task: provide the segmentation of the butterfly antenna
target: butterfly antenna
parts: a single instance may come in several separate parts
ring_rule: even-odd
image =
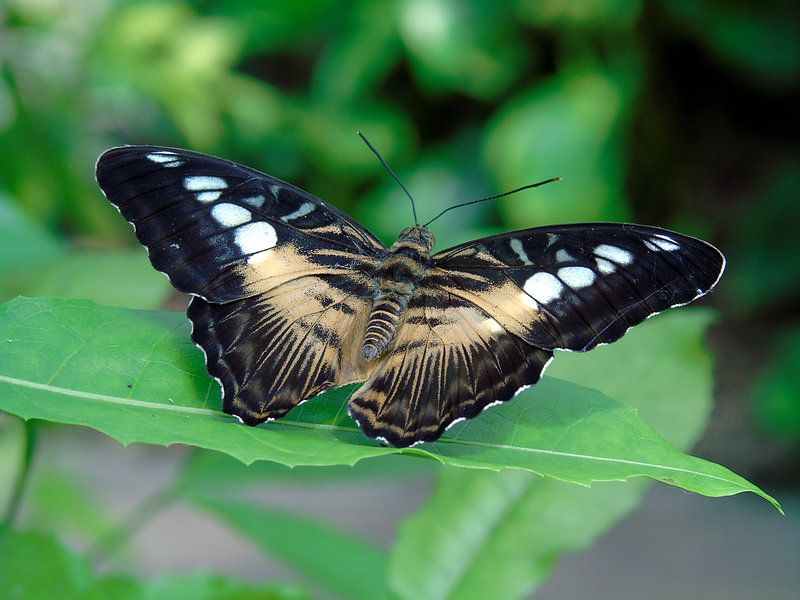
[[[368,147],[377,157],[383,166],[400,186],[411,201],[413,215],[415,226],[419,226],[414,200],[407,188],[387,163],[385,160],[373,145],[369,141],[359,130],[358,135]]]
[[[532,184],[526,185],[507,192],[483,198],[462,203],[449,207],[443,210],[438,214],[422,226],[427,227],[433,222],[449,211],[462,207],[487,201],[507,196],[528,189],[563,180],[560,176],[555,178],[552,178]]]

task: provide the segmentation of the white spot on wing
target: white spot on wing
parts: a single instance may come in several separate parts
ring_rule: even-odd
[[[264,195],[257,195],[250,197],[242,198],[241,201],[252,206],[256,208],[261,208],[263,205],[266,199]]]
[[[525,265],[531,265],[533,264],[529,259],[525,251],[522,243],[519,239],[515,238],[511,238],[509,242],[510,247],[512,250],[520,259]]]
[[[191,191],[218,190],[226,189],[228,186],[226,181],[220,177],[212,176],[189,176],[184,179],[184,188]]]
[[[276,199],[278,198],[278,194],[281,188],[277,185],[271,185],[270,184],[269,189],[272,194]]]
[[[558,273],[558,277],[571,288],[578,289],[590,286],[595,281],[596,277],[595,273],[590,268],[579,266],[570,266],[559,269]]]
[[[616,266],[611,261],[601,258],[596,258],[595,261],[597,265],[599,271],[604,274],[610,274],[615,272]]]
[[[237,205],[229,203],[221,203],[214,206],[211,211],[211,215],[218,223],[224,227],[234,227],[246,223],[251,220],[251,214],[249,210]]]
[[[546,272],[538,272],[527,279],[523,287],[524,291],[534,299],[539,302],[547,303],[558,298],[563,290],[563,285],[553,274]]]
[[[196,194],[196,198],[198,201],[206,203],[214,201],[221,197],[222,191],[204,191]]]
[[[249,255],[248,262],[252,264],[264,260],[266,257],[265,251],[274,247],[277,243],[277,235],[275,229],[268,223],[261,221],[257,221],[246,224],[240,227],[235,231],[234,240],[242,253]]]
[[[287,222],[294,219],[300,218],[310,213],[315,209],[315,205],[310,202],[305,202],[295,211],[287,215],[281,217],[281,221]]]
[[[650,248],[655,250],[674,251],[679,249],[681,247],[675,241],[665,236],[658,236],[650,239],[650,242],[657,248]]]
[[[567,262],[575,260],[569,253],[569,252],[563,249],[559,249],[556,254],[556,260],[559,262]]]
[[[170,152],[156,152],[145,155],[147,159],[155,163],[161,164],[162,166],[170,168],[182,165],[185,161],[175,154]]]
[[[627,265],[633,263],[633,255],[628,251],[612,245],[602,244],[593,250],[595,255],[621,265]]]

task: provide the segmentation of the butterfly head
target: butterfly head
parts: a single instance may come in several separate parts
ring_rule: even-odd
[[[428,254],[435,244],[435,238],[430,230],[423,226],[414,226],[403,229],[400,233],[396,246],[404,245],[417,247],[418,250]]]

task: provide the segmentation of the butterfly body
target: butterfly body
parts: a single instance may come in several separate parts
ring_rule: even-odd
[[[362,353],[367,360],[373,360],[382,354],[395,337],[396,331],[410,300],[431,264],[430,252],[434,243],[434,236],[427,228],[417,226],[402,230],[397,242],[389,249],[388,254],[377,269],[375,279],[376,289],[369,321],[362,349]]]
[[[327,203],[290,184],[230,161],[185,150],[150,146],[129,146],[106,151],[97,162],[97,180],[107,197],[133,225],[155,268],[167,274],[176,288],[193,296],[187,312],[193,325],[192,338],[205,353],[207,369],[222,385],[223,409],[251,425],[279,418],[301,403],[330,388],[360,381],[348,404],[349,413],[367,435],[402,447],[437,439],[453,423],[474,417],[488,407],[507,400],[538,381],[556,350],[586,351],[619,338],[631,327],[665,309],[686,304],[708,293],[720,278],[726,263],[721,253],[708,243],[661,228],[623,223],[592,223],[539,227],[476,240],[433,254],[433,234],[421,225],[405,229],[389,249],[354,220]]]

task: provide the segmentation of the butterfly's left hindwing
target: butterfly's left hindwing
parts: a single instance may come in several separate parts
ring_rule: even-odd
[[[200,298],[193,298],[187,313],[193,324],[192,337],[205,351],[208,371],[223,385],[223,409],[251,425],[281,417],[297,404],[330,388],[365,379],[368,366],[360,352],[371,300],[371,282],[357,273],[346,275],[302,277],[279,285],[260,295],[222,304],[209,303]]]

